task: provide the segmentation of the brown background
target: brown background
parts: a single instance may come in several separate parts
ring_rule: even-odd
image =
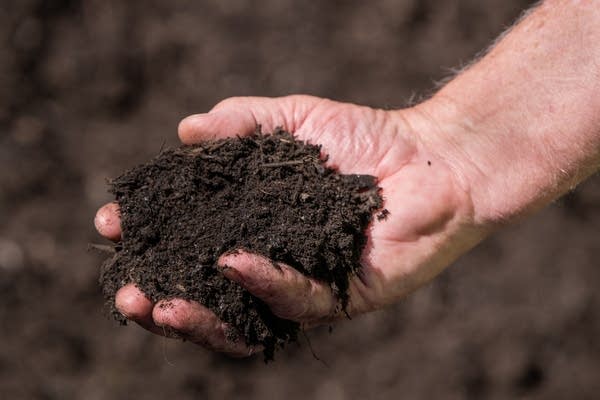
[[[102,256],[85,250],[89,242],[100,242],[91,225],[96,207],[109,200],[103,180],[156,154],[163,143],[176,144],[176,123],[187,114],[205,111],[221,99],[233,95],[280,95],[299,92],[382,107],[401,107],[417,94],[426,93],[453,68],[469,61],[529,5],[525,0],[236,1],[4,0],[0,6],[0,363],[0,397],[8,399],[182,399],[205,398],[269,399],[420,398],[595,398],[600,390],[600,270],[597,262],[600,219],[600,180],[594,178],[563,200],[534,217],[487,240],[430,285],[394,307],[337,325],[330,336],[325,329],[310,332],[313,348],[328,366],[313,359],[305,341],[281,353],[274,364],[265,366],[260,359],[232,360],[187,344],[155,337],[135,326],[120,328],[102,315],[97,276]]]

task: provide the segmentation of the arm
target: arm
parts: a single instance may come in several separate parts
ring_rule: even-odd
[[[486,56],[454,79],[431,100],[419,107],[428,119],[437,120],[439,137],[431,140],[445,142],[443,157],[468,180],[475,208],[475,218],[478,223],[493,223],[504,222],[542,207],[566,192],[598,169],[600,165],[600,2],[593,0],[549,0],[527,14],[523,20],[504,36]]]

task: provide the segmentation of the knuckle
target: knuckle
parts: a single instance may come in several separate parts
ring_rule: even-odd
[[[302,321],[307,314],[309,307],[306,301],[298,301],[298,299],[294,301],[279,302],[270,307],[272,311],[278,317],[295,321]]]

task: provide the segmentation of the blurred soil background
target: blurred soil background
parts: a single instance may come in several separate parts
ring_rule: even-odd
[[[86,251],[88,242],[101,242],[91,224],[96,209],[109,199],[104,180],[156,154],[163,144],[176,145],[176,124],[185,115],[206,111],[224,97],[239,95],[276,96],[299,92],[386,108],[404,106],[417,94],[427,93],[454,68],[468,62],[510,24],[530,2],[523,0],[238,1],[3,0],[0,6],[0,323],[3,333],[0,342],[0,397],[4,399],[308,399],[490,399],[523,398],[533,399],[596,398],[600,390],[600,269],[598,263],[600,228],[600,180],[595,177],[567,197],[536,216],[489,239],[427,287],[392,308],[335,325],[331,336],[325,328],[309,332],[313,347],[328,366],[314,359],[305,341],[278,354],[275,363],[264,366],[261,357],[235,361],[187,344],[156,337],[135,326],[120,327],[103,315],[97,271],[104,255]]]

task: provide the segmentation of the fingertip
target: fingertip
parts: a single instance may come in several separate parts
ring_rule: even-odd
[[[240,357],[245,357],[261,350],[261,346],[248,347],[243,340],[237,340],[233,341],[227,338],[226,331],[231,328],[220,320],[215,313],[211,311],[199,303],[180,299],[173,299],[169,300],[163,300],[156,304],[152,312],[152,316],[156,325],[165,328],[171,329],[178,334],[183,336],[190,341],[216,351],[223,352],[231,356]]]
[[[203,128],[202,119],[207,114],[195,114],[187,117],[180,121],[178,128],[178,136],[182,143],[187,144],[192,144],[198,141],[198,132],[202,132]]]
[[[191,303],[185,300],[179,299],[172,299],[168,300],[162,300],[157,303],[152,310],[152,317],[156,325],[164,327],[167,326],[173,329],[183,331],[188,330],[188,324],[187,322],[190,318],[190,314],[192,311],[190,307]]]
[[[225,109],[214,110],[208,113],[192,115],[183,119],[180,123],[178,129],[178,134],[181,141],[185,144],[194,144],[202,141],[219,139],[237,136],[243,136],[251,134],[255,131],[257,123],[253,116],[252,112],[246,109],[236,109],[229,108]]]
[[[260,255],[242,251],[233,252],[219,257],[218,264],[224,276],[234,281],[267,304],[275,315],[282,318],[298,321],[305,321],[329,316],[334,310],[337,302],[329,286],[310,278],[288,265],[280,263],[275,264],[270,260]]]
[[[260,255],[240,250],[235,252],[222,255],[217,262],[221,272],[225,277],[239,284],[254,295],[265,301],[277,296],[279,289],[286,286],[290,277],[282,273],[283,270],[274,265],[272,261]]]
[[[175,319],[174,314],[171,310],[173,306],[171,302],[168,302],[164,300],[160,300],[162,301],[157,302],[152,310],[152,318],[155,324],[162,327],[167,326],[172,326],[171,324]]]
[[[232,278],[240,278],[253,270],[260,269],[267,267],[272,268],[273,266],[270,260],[260,255],[241,250],[227,253],[219,257],[217,264],[225,275],[232,275]]]
[[[119,208],[118,204],[113,202],[114,203],[109,203],[100,208],[97,212],[94,219],[94,223],[97,230],[100,234],[110,240],[117,241],[121,239],[121,223],[119,213]]]
[[[265,272],[265,268],[273,268],[271,261],[261,256],[243,251],[237,251],[234,253],[229,253],[221,256],[218,261],[217,264],[222,274],[228,279],[239,284],[248,290],[253,291],[260,291],[271,277],[268,273]]]
[[[129,319],[136,321],[141,321],[146,320],[149,315],[151,314],[153,305],[151,301],[144,295],[144,293],[133,284],[128,284],[118,290],[115,296],[115,306],[123,315]]]

